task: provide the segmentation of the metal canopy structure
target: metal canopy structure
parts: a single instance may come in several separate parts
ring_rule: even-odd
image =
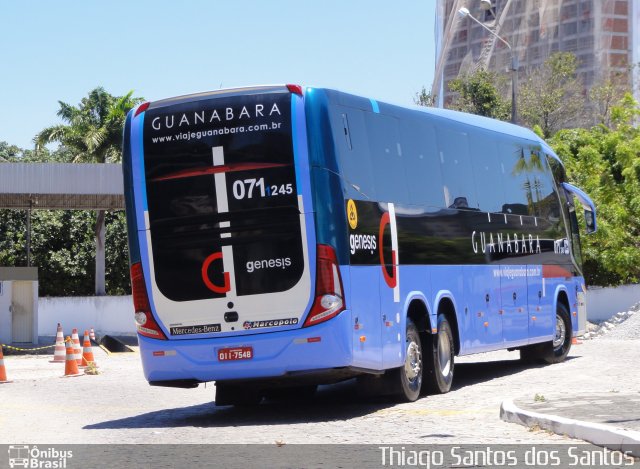
[[[41,163],[1,163],[0,168],[0,208],[17,209],[55,209],[78,210],[124,210],[122,170],[120,164]]]
[[[31,233],[31,211],[35,209],[92,210],[98,210],[96,228],[96,270],[95,275],[96,295],[105,295],[105,224],[104,210],[124,210],[124,195],[121,164],[40,163],[0,163],[0,208],[10,209],[27,210],[27,266],[31,265],[30,245]]]

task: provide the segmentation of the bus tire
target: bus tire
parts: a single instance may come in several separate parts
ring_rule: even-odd
[[[447,319],[443,314],[439,314],[437,321],[437,334],[426,334],[427,342],[425,348],[425,365],[426,369],[425,378],[425,385],[426,389],[429,393],[438,394],[447,393],[451,388],[454,374],[455,362],[455,344],[452,329]]]
[[[558,303],[556,313],[556,324],[554,337],[551,341],[522,348],[520,352],[522,361],[534,361],[552,364],[563,362],[570,351],[572,336],[572,328],[570,316],[568,309],[563,303]]]
[[[407,318],[405,341],[406,347],[405,362],[403,366],[387,371],[383,377],[384,383],[382,387],[384,390],[378,394],[393,394],[399,401],[406,402],[412,402],[417,400],[420,394],[421,390],[423,375],[422,345],[419,332],[413,322]]]

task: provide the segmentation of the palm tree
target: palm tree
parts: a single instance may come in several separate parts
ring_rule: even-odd
[[[97,87],[84,98],[77,107],[60,101],[58,115],[65,123],[43,129],[34,139],[37,151],[41,150],[46,144],[58,142],[68,149],[73,156],[71,162],[98,163],[116,162],[121,161],[122,131],[127,112],[143,100],[132,96],[133,90],[121,97],[112,96],[101,87]],[[105,295],[105,211],[98,210],[95,233],[96,237],[96,295]]]

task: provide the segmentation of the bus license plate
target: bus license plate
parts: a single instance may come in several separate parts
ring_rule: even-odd
[[[248,360],[253,358],[253,348],[249,346],[245,346],[243,347],[239,347],[227,348],[219,349],[217,353],[219,361],[227,361]]]

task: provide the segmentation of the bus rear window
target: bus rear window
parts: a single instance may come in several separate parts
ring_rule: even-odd
[[[179,301],[224,297],[231,288],[238,296],[284,291],[294,286],[302,275],[304,264],[291,131],[291,94],[282,92],[194,100],[157,108],[152,107],[146,112],[144,124],[144,158],[151,245],[156,284],[168,299]]]

